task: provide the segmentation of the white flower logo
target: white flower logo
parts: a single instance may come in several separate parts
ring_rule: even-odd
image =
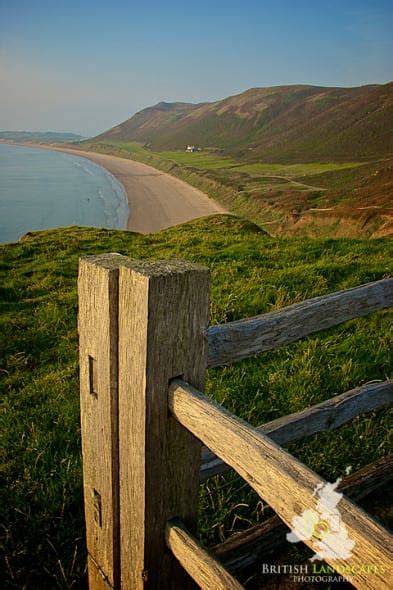
[[[299,516],[293,517],[292,524],[293,528],[291,532],[287,534],[287,540],[292,543],[314,539],[317,551],[311,559],[311,561],[328,559],[348,559],[352,554],[352,549],[356,543],[349,538],[346,526],[341,522],[341,518],[337,506],[343,495],[335,491],[336,488],[341,479],[340,477],[335,483],[319,484],[312,495],[317,495],[319,499],[315,510],[311,509],[307,509]]]

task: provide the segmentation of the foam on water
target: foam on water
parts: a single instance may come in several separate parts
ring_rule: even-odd
[[[82,164],[75,160],[71,163],[79,168],[83,169],[87,174],[92,175],[93,175],[92,171],[88,168]]]
[[[128,206],[127,196],[122,185],[106,170],[93,162],[77,156],[22,146],[0,144],[0,242],[14,241],[28,231],[73,225],[79,225],[122,229],[127,226]]]

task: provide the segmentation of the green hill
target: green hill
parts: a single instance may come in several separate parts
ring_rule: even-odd
[[[74,142],[83,140],[83,137],[77,134],[72,133],[52,132],[49,131],[45,132],[17,131],[0,131],[0,140],[6,141],[9,140],[19,142],[34,142],[51,143]]]
[[[269,162],[295,162],[340,161],[373,158],[393,153],[393,82],[383,85],[371,85],[354,88],[329,88],[301,85],[250,89],[240,94],[212,103],[197,104],[175,103],[160,103],[139,112],[130,119],[99,136],[98,140],[112,139],[142,142],[149,145],[153,150],[184,149],[187,144],[224,149],[226,153],[249,160]]]
[[[211,325],[270,311],[302,300],[389,276],[393,269],[393,242],[385,238],[373,240],[282,238],[269,237],[256,226],[232,216],[212,216],[153,235],[141,235],[128,232],[73,227],[34,233],[18,243],[0,246],[0,384],[4,401],[0,427],[2,448],[0,506],[3,588],[85,588],[85,551],[80,448],[76,281],[79,256],[116,251],[133,258],[150,259],[184,258],[210,267],[212,274]],[[388,335],[393,312],[383,311],[347,323],[272,352],[226,367],[208,371],[206,393],[255,425],[298,410],[369,381],[391,378],[391,353]],[[290,446],[290,452],[332,482],[350,465],[355,470],[389,453],[389,414],[383,411],[360,417],[332,432],[317,435]],[[209,480],[201,489],[200,514],[200,534],[205,544],[211,544],[268,516],[270,510],[232,473]]]

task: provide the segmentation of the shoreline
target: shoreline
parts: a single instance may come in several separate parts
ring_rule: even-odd
[[[73,148],[31,143],[3,142],[12,145],[35,148],[65,153],[90,160],[99,165],[115,177],[122,186],[128,199],[128,209],[127,230],[143,233],[154,233],[173,226],[204,216],[229,213],[224,207],[209,197],[204,193],[181,180],[145,164],[116,156],[91,152]]]

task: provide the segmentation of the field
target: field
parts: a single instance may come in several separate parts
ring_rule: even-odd
[[[225,205],[229,210],[250,220],[274,235],[292,235],[320,237],[379,237],[393,235],[393,161],[390,157],[364,162],[324,162],[276,163],[237,161],[213,150],[190,153],[183,151],[166,151],[154,152],[138,143],[106,139],[98,141],[82,142],[82,148],[139,160],[182,179],[205,192]]]
[[[167,151],[151,152],[145,148],[142,144],[135,142],[127,142],[107,139],[103,142],[98,142],[98,146],[109,146],[115,149],[121,150],[130,154],[154,154],[161,159],[175,162],[177,164],[205,170],[216,169],[231,169],[236,168],[236,172],[242,172],[249,175],[266,176],[281,176],[292,178],[307,176],[340,170],[352,169],[363,164],[362,162],[351,162],[339,163],[335,162],[325,163],[285,164],[279,163],[243,163],[227,157],[212,150],[205,150],[193,152],[179,151]],[[95,142],[86,142],[86,146],[94,147]]]
[[[159,153],[160,158],[173,161],[178,164],[192,167],[204,170],[211,170],[223,168],[230,168],[237,164],[234,160],[220,156],[214,153],[201,151],[192,153],[176,151],[165,151]]]
[[[213,152],[205,151],[197,152],[173,151],[156,152],[156,156],[164,160],[178,164],[207,170],[211,169],[226,168],[236,165],[236,162],[232,159],[223,157]],[[132,155],[138,154],[148,156],[153,153],[146,149],[143,145],[136,142],[120,142],[116,140],[109,140],[109,139],[97,145],[106,146]],[[95,142],[88,142],[84,145],[94,148]]]
[[[277,175],[292,178],[317,175],[323,173],[346,169],[351,169],[363,164],[358,162],[336,163],[332,162],[330,163],[315,163],[293,164],[280,164],[256,163],[242,164],[237,166],[237,171],[252,175]]]
[[[4,404],[0,429],[4,454],[1,463],[2,488],[0,492],[3,588],[85,588],[85,556],[80,444],[76,317],[77,313],[76,283],[78,259],[84,255],[103,252],[116,252],[142,259],[184,258],[210,267],[212,274],[211,325],[273,310],[309,298],[390,276],[393,269],[393,243],[385,238],[373,240],[286,238],[271,237],[252,224],[230,216],[216,216],[195,221],[154,235],[144,236],[127,232],[80,228],[71,228],[39,232],[18,243],[0,247],[1,364],[0,375]],[[232,411],[256,425],[316,403],[366,382],[391,378],[392,364],[389,334],[393,312],[383,311],[341,325],[283,348],[208,373],[206,392]],[[288,447],[289,451],[331,482],[344,474],[348,466],[355,470],[389,453],[389,412],[380,412],[362,416],[333,432],[320,434]],[[201,487],[199,528],[202,541],[209,546],[267,517],[270,509],[234,474],[212,478]],[[253,577],[245,585],[253,588]]]

